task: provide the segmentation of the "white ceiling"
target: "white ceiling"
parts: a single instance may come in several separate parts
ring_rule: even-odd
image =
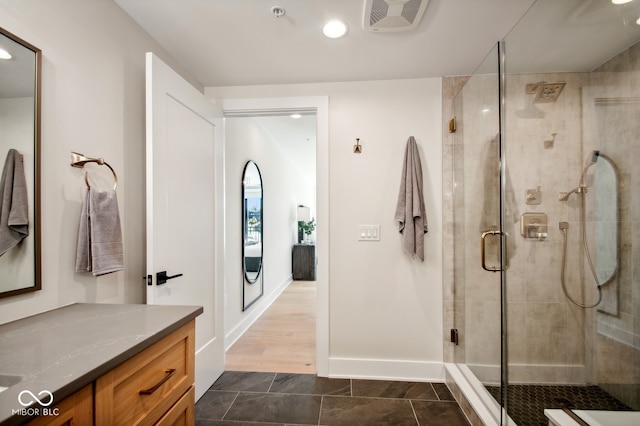
[[[373,33],[363,29],[365,0],[114,0],[204,87],[247,85],[331,82],[435,77],[472,74],[498,41],[506,38],[507,72],[589,71],[640,39],[640,27],[634,23],[640,13],[640,0],[624,5],[612,5],[611,0],[430,0],[423,18],[415,30],[404,32]],[[298,150],[316,135],[313,121],[301,120],[296,123],[287,117],[265,121],[262,125],[271,129],[275,139]],[[333,40],[322,36],[322,26],[329,18],[340,18],[349,24],[347,37]],[[277,19],[271,12],[273,5],[285,8],[286,16]],[[498,65],[490,64],[493,73]]]
[[[640,39],[640,27],[635,22],[640,15],[640,0],[622,5],[614,5],[608,0],[430,0],[422,20],[414,31],[372,33],[363,29],[365,0],[114,0],[179,62],[203,87],[372,80],[470,75],[499,40],[511,38],[509,54],[511,72],[588,71]],[[328,39],[322,35],[321,27],[329,18],[340,18],[347,22],[350,28],[346,38]],[[286,16],[277,19],[271,12],[273,5],[285,8]]]
[[[640,40],[640,26],[634,24],[640,13],[640,0],[622,5],[613,5],[610,0],[429,0],[423,19],[414,31],[393,33],[374,33],[363,30],[364,0],[113,0],[137,22],[204,87],[240,85],[302,83],[434,77],[471,74],[499,39],[507,38],[507,72],[588,71]],[[337,40],[326,39],[321,32],[321,27],[328,18],[343,18],[351,26],[348,36]],[[287,15],[276,19],[270,11],[276,5],[283,7]],[[3,78],[1,83],[8,82],[15,89],[15,80]],[[2,69],[4,77],[11,71]]]
[[[365,0],[114,0],[176,59],[204,87],[244,85],[324,82],[435,77],[446,75],[466,75],[472,73],[496,42],[503,37],[532,4],[534,0],[430,0],[422,20],[416,29],[410,32],[372,33],[362,29]],[[349,24],[348,35],[341,39],[328,39],[322,35],[322,25],[330,18],[341,18]],[[270,9],[277,5],[287,10],[283,18],[275,18]]]
[[[310,176],[315,176],[316,166],[316,118],[315,114],[305,115],[296,119],[292,118],[288,115],[274,116],[240,117],[227,118],[227,120],[234,120],[252,124],[262,129],[268,136],[265,143],[269,144],[269,149],[274,150],[280,155],[287,155],[291,158],[291,162],[297,166],[301,172]],[[229,141],[232,143],[241,143],[241,141]]]

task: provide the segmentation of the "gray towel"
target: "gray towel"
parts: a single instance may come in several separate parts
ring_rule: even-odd
[[[500,223],[500,210],[502,205],[504,213],[503,231],[508,235],[507,242],[507,253],[510,260],[516,254],[516,229],[515,224],[519,222],[520,218],[515,194],[509,173],[507,173],[504,180],[505,186],[502,201],[500,189],[500,139],[497,135],[484,143],[482,155],[483,167],[482,171],[483,175],[478,177],[478,182],[482,186],[475,189],[481,192],[484,196],[479,229],[480,233],[493,229],[498,230]],[[489,253],[497,253],[499,258],[499,238],[487,238],[485,249]]]
[[[124,269],[124,255],[118,204],[115,190],[100,191],[93,189],[89,189],[83,204],[80,220],[76,258],[76,272],[91,272],[97,276],[119,271]]]
[[[77,246],[75,272],[91,272],[92,269],[91,254],[90,225],[89,206],[90,189],[89,188],[83,201],[80,219]]]
[[[405,251],[411,255],[419,257],[421,261],[424,261],[424,234],[428,232],[427,219],[423,191],[423,179],[421,163],[417,145],[414,137],[412,135],[408,140],[406,146],[400,187],[395,216],[395,220],[399,222],[399,231],[402,235],[402,245]]]
[[[22,157],[20,153],[14,149],[10,149],[7,155],[0,184],[0,257],[23,240],[29,233],[28,204],[28,197]]]

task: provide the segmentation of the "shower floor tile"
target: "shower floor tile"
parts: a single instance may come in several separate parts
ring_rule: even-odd
[[[508,390],[508,413],[518,426],[548,426],[548,420],[544,415],[543,410],[550,408],[560,408],[564,405],[572,409],[584,409],[618,411],[632,410],[627,406],[597,386],[549,385],[509,385]],[[498,402],[500,397],[500,388],[496,386],[485,386],[490,393]]]

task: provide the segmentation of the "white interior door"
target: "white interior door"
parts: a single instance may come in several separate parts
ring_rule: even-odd
[[[147,304],[203,306],[204,312],[196,320],[196,400],[200,398],[224,370],[223,284],[223,241],[224,223],[222,206],[223,182],[223,139],[221,110],[152,53],[147,53],[146,62],[147,154]]]

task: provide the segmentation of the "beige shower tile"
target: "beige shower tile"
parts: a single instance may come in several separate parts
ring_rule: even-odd
[[[635,383],[636,377],[631,373],[635,371],[637,367],[635,363],[637,350],[630,346],[618,342],[605,336],[598,335],[597,342],[597,379],[599,383],[612,383],[616,384]]]
[[[528,303],[525,309],[525,317],[527,336],[528,351],[527,358],[527,363],[565,363],[567,351],[567,330],[565,305],[558,303]]]
[[[527,331],[525,327],[526,322],[525,313],[525,309],[526,305],[523,303],[509,303],[507,310],[507,320],[508,332],[507,336],[508,340],[508,349],[509,363],[521,364],[526,362],[528,351]]]
[[[500,308],[500,302],[472,302],[467,301],[465,317],[467,319],[465,323],[465,333],[461,336],[465,342],[465,348],[466,362],[469,364],[499,364],[500,356],[500,331],[501,327]]]
[[[568,302],[564,305],[566,306],[567,326],[566,344],[567,350],[567,364],[580,365],[585,365],[585,359],[586,346],[585,339],[585,313],[584,309],[574,306]]]

